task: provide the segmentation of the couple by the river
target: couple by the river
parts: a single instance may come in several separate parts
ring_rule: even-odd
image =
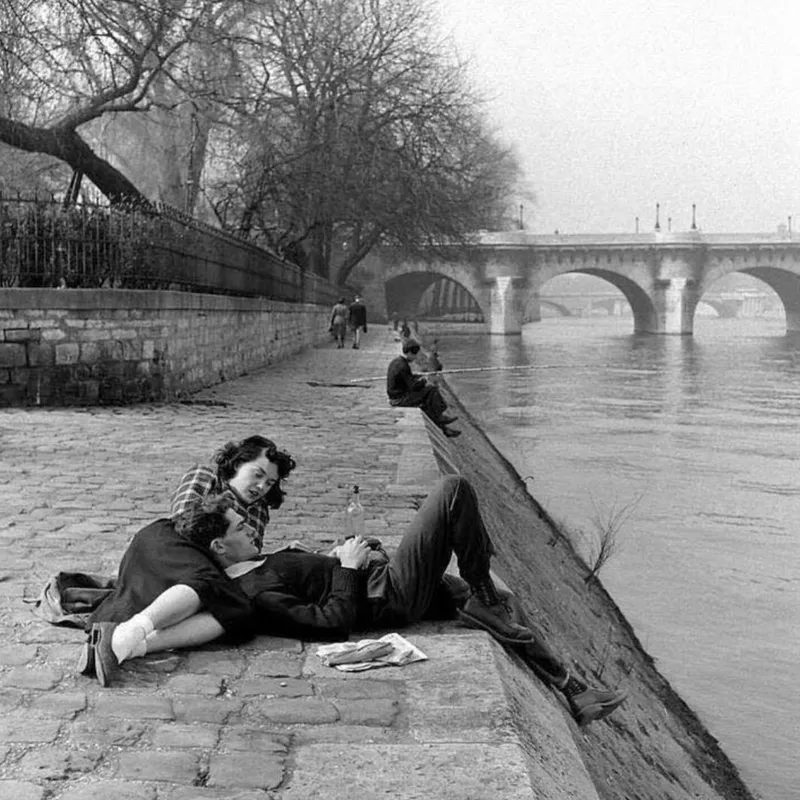
[[[325,554],[288,547],[265,555],[261,551],[270,512],[279,509],[285,496],[284,483],[296,466],[294,458],[263,436],[251,436],[239,442],[230,442],[217,451],[214,466],[196,466],[184,475],[172,498],[170,518],[157,520],[137,533],[124,553],[113,588],[90,616],[78,670],[110,686],[121,663],[159,651],[198,646],[221,638],[234,644],[260,632],[308,640],[346,640],[352,631],[404,627],[425,618],[458,618],[463,624],[483,630],[521,654],[537,675],[563,694],[573,717],[581,725],[606,716],[624,701],[626,694],[590,688],[552,653],[540,633],[529,626],[512,594],[498,587],[489,569],[493,550],[472,486],[463,477],[447,476],[436,485],[420,508],[391,557],[374,538],[352,537]],[[460,577],[445,572],[453,552],[457,558]]]

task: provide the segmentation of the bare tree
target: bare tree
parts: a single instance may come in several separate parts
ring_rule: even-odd
[[[225,133],[223,167],[208,176],[208,191],[221,220],[294,256],[318,273],[342,283],[351,269],[380,241],[419,250],[446,241],[464,241],[466,232],[499,224],[520,169],[512,152],[497,141],[482,115],[480,100],[466,83],[464,65],[456,61],[446,43],[435,37],[436,23],[423,0],[266,0],[249,12],[250,34],[271,74],[257,105],[249,106],[246,118]]]
[[[73,190],[84,175],[111,200],[164,200],[191,212],[200,193],[222,225],[269,244],[319,274],[341,282],[378,241],[420,250],[462,240],[479,228],[501,226],[519,170],[513,151],[499,143],[449,46],[435,35],[436,22],[425,0],[2,0],[0,7],[0,144],[63,163],[73,172]]]
[[[193,86],[191,50],[200,42],[207,48],[221,14],[236,5],[230,0],[3,0],[0,13],[0,142],[22,151],[47,155],[66,163],[77,174],[86,176],[104,195],[113,200],[144,200],[142,192],[125,173],[98,152],[91,142],[91,125],[130,113],[144,113],[156,108],[172,111],[187,99],[187,90]]]

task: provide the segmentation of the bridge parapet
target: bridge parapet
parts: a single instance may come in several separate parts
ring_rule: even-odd
[[[482,232],[475,237],[473,246],[479,248],[525,248],[548,247],[566,248],[575,247],[604,248],[619,246],[632,247],[651,247],[675,245],[716,247],[754,245],[794,245],[800,248],[800,234],[774,232],[758,233],[709,234],[698,231],[597,234],[537,234],[524,231],[506,231],[502,232]]]

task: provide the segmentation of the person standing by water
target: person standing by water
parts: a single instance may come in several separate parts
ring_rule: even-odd
[[[353,349],[359,349],[361,332],[367,333],[367,315],[366,308],[361,297],[357,294],[349,307],[349,323],[353,333]]]
[[[349,316],[349,309],[345,302],[345,298],[341,297],[333,307],[331,316],[330,329],[337,343],[337,348],[340,349],[344,348],[347,323]]]

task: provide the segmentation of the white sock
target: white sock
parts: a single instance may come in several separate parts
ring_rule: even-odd
[[[145,654],[138,652],[144,644],[145,637],[154,630],[153,621],[143,613],[138,613],[129,620],[118,625],[113,631],[111,647],[119,663],[123,663],[127,659]]]
[[[147,638],[141,640],[135,644],[133,650],[128,658],[139,658],[145,656],[147,653]]]

